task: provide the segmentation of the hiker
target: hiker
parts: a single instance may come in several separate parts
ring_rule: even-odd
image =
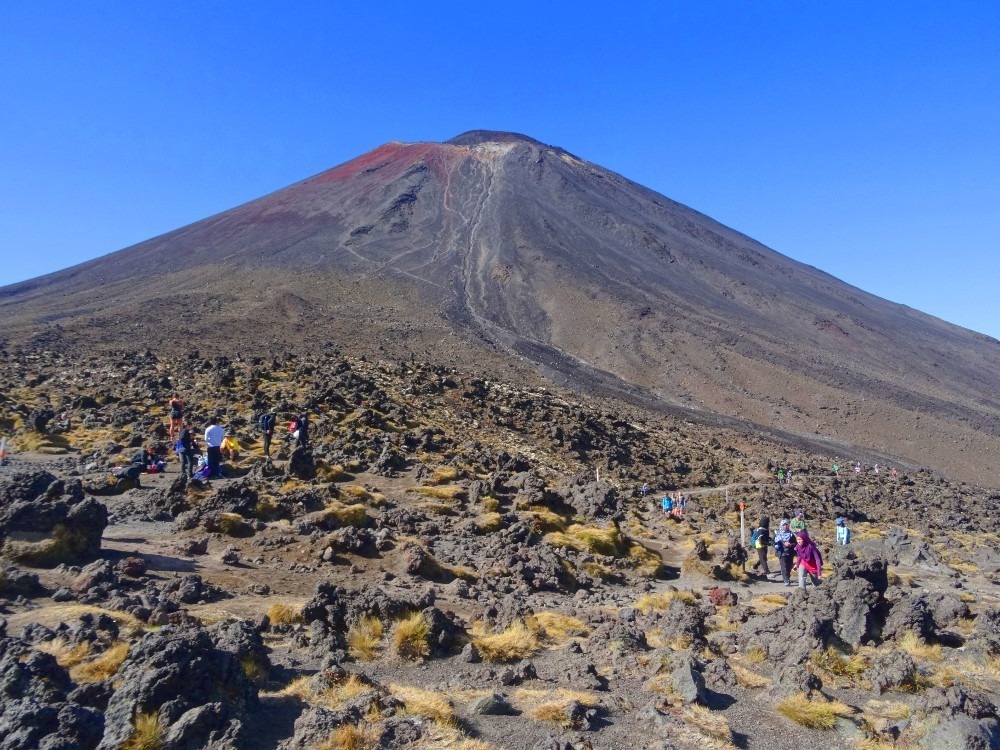
[[[222,440],[222,454],[227,461],[240,461],[240,445],[232,435],[227,435]]]
[[[665,494],[661,501],[662,512],[665,514],[672,514],[674,507],[674,501],[669,494]]]
[[[179,449],[179,455],[181,463],[181,471],[184,476],[190,478],[193,474],[196,468],[196,457],[198,453],[197,446],[190,420],[185,420],[179,435],[177,445]]]
[[[833,471],[835,475],[839,476],[839,473],[840,467],[838,463],[834,463],[833,467]]]
[[[183,418],[185,406],[180,397],[178,392],[174,392],[168,404],[169,416],[170,423],[168,432],[171,443],[178,439],[180,433],[183,427]]]
[[[751,536],[750,541],[750,547],[756,551],[758,560],[752,566],[753,571],[757,571],[762,568],[764,576],[769,576],[770,572],[767,560],[768,549],[770,545],[769,519],[766,517],[762,517],[759,522],[758,527]]]
[[[649,489],[648,484],[644,483],[642,486],[641,491],[641,497],[644,499],[648,493]]]
[[[790,529],[793,533],[797,533],[801,531],[806,531],[807,525],[804,516],[804,511],[800,510],[797,510],[793,519],[790,524]]]
[[[783,470],[779,468],[777,472],[777,479],[780,485],[784,482],[784,472]]]
[[[135,489],[142,489],[140,478],[142,471],[142,464],[132,463],[129,466],[116,468],[111,474],[117,481],[127,480],[133,482]]]
[[[151,445],[140,449],[131,457],[130,465],[139,465],[142,471],[149,473],[156,473],[157,459],[154,447]]]
[[[263,443],[264,453],[267,458],[270,458],[270,447],[276,421],[276,416],[273,411],[269,411],[260,416],[259,424],[263,437]]]
[[[785,586],[791,586],[791,573],[796,551],[796,536],[790,531],[789,519],[781,519],[779,526],[779,531],[775,533],[773,542],[779,561],[780,572]]]
[[[846,525],[845,518],[838,518],[836,521],[836,540],[837,544],[844,546],[848,545],[850,542],[850,530]]]
[[[224,429],[217,424],[218,419],[213,419],[210,424],[206,429],[205,434],[206,452],[210,478],[221,478],[221,447],[226,434]]]
[[[678,518],[682,518],[686,505],[686,496],[682,493],[678,493],[677,502],[675,506],[674,513]]]
[[[293,439],[296,447],[309,448],[308,425],[308,419],[307,415],[303,414],[294,418],[289,427]]]
[[[798,570],[799,587],[805,590],[807,573],[814,586],[818,586],[821,580],[822,572],[822,556],[819,550],[810,538],[806,531],[801,531],[796,534],[797,544],[795,551],[797,559],[792,571]]]

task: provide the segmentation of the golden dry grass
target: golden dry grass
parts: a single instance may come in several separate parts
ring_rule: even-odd
[[[441,485],[455,481],[459,476],[459,472],[457,468],[452,466],[442,466],[433,470],[428,480],[428,484]]]
[[[163,746],[163,729],[160,724],[156,712],[140,713],[135,717],[133,733],[121,748],[121,750],[160,750]]]
[[[738,664],[732,663],[730,666],[735,676],[738,685],[745,688],[753,689],[766,687],[772,683],[772,680]]]
[[[407,617],[397,621],[393,634],[393,645],[396,654],[402,658],[412,660],[421,660],[430,653],[428,638],[429,634],[429,626],[421,612],[416,612]]]
[[[338,727],[326,741],[316,746],[316,750],[375,750],[380,746],[381,730],[375,725],[364,723],[360,724],[344,724]]]
[[[668,591],[659,593],[642,595],[635,603],[635,608],[642,612],[647,613],[651,611],[661,611],[666,610],[675,599],[692,606],[697,604],[697,599],[695,594],[691,592],[681,591]]]
[[[573,549],[579,551],[610,556],[622,556],[623,539],[620,532],[613,527],[604,528],[575,524],[568,527],[565,532],[552,532],[544,536],[544,540],[551,545],[556,547]]]
[[[59,639],[40,643],[34,647],[38,650],[52,655],[60,666],[68,669],[82,662],[89,656],[91,651],[90,644],[86,642],[72,646]]]
[[[837,700],[828,700],[820,699],[810,700],[806,695],[799,693],[786,698],[775,705],[775,709],[791,720],[803,726],[815,729],[828,730],[834,727],[838,718],[851,716],[854,712],[849,706]]]
[[[272,624],[291,624],[302,623],[304,620],[301,611],[285,603],[276,603],[269,608],[267,612],[267,616]]]
[[[345,527],[349,526],[359,528],[366,526],[369,520],[367,513],[366,506],[360,503],[348,505],[344,505],[338,502],[333,502],[323,512],[325,517],[334,519],[338,527]]]
[[[60,622],[69,622],[79,619],[83,614],[105,615],[114,620],[119,627],[122,634],[130,638],[137,637],[146,631],[147,625],[133,615],[124,612],[110,610],[92,605],[75,604],[55,604],[32,610],[31,621],[55,628]]]
[[[243,517],[239,513],[224,512],[219,515],[218,524],[218,531],[223,534],[229,536],[236,536],[246,533],[249,529]]]
[[[722,744],[732,746],[732,733],[728,723],[723,715],[697,704],[693,704],[685,707],[679,714],[685,723],[706,737]]]
[[[577,618],[556,612],[543,611],[529,617],[526,622],[529,628],[539,633],[546,641],[558,643],[574,637],[584,637],[589,634],[589,630],[583,622]]]
[[[914,659],[920,661],[927,661],[940,662],[943,658],[942,649],[939,644],[929,644],[913,631],[908,631],[896,638],[896,646],[907,653]]]
[[[378,651],[384,628],[380,619],[373,617],[368,617],[361,620],[350,628],[347,637],[349,652],[352,657],[360,661],[369,661],[375,659],[378,655]]]
[[[767,659],[767,653],[761,646],[751,646],[745,650],[742,655],[745,661],[746,661],[750,664],[763,664]]]
[[[865,653],[844,654],[832,647],[828,647],[826,650],[813,652],[810,657],[811,663],[819,670],[833,676],[847,679],[851,682],[856,682],[861,679],[862,674],[871,666],[870,660]]]
[[[482,497],[482,502],[483,512],[490,513],[498,511],[500,506],[499,501],[495,498],[487,496]]]
[[[642,576],[651,578],[659,575],[663,566],[662,556],[658,553],[640,544],[636,543],[630,546],[627,553],[629,559],[635,567],[636,571]]]
[[[535,707],[529,712],[529,716],[538,721],[564,729],[579,729],[578,722],[571,716],[569,710],[571,701],[564,699],[543,703]]]
[[[538,636],[522,622],[514,622],[501,633],[489,635],[473,636],[473,642],[483,659],[492,662],[504,662],[527,658],[536,653],[540,647]]]
[[[349,477],[343,466],[339,465],[330,465],[322,460],[318,460],[315,464],[318,477],[327,482],[334,482],[343,481]]]
[[[318,689],[315,685],[313,676],[301,676],[293,680],[284,688],[272,695],[280,697],[293,697],[311,705],[336,710],[347,701],[373,688],[355,674],[349,674],[344,678],[325,687]]]
[[[388,689],[394,696],[403,702],[409,714],[423,716],[440,725],[453,728],[458,726],[458,718],[453,705],[447,697],[441,693],[416,687],[397,684],[391,684]]]
[[[129,654],[129,643],[122,641],[117,641],[93,659],[81,662],[70,669],[70,674],[73,680],[79,683],[97,682],[105,680],[115,675]]]
[[[347,499],[363,503],[371,503],[375,498],[375,494],[356,484],[348,484],[337,488],[338,495]]]
[[[500,513],[494,512],[483,512],[476,520],[476,532],[480,534],[492,533],[499,530],[503,525],[503,517]]]
[[[871,716],[896,721],[907,718],[911,715],[912,709],[908,704],[900,701],[876,700],[869,700],[863,708],[863,713],[867,716]]]
[[[544,533],[558,531],[564,531],[569,523],[567,519],[562,516],[543,506],[530,506],[523,511],[526,519],[539,531]]]
[[[447,485],[443,486],[420,486],[407,488],[405,492],[418,495],[427,498],[432,498],[440,500],[448,500],[459,501],[463,498],[466,491],[465,488],[459,485]]]

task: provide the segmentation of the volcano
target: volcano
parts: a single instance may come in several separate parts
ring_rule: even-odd
[[[997,469],[1000,446],[1000,342],[856,289],[813,267],[800,264],[678,203],[559,148],[516,134],[474,130],[444,143],[389,143],[328,171],[221,214],[78,266],[0,289],[0,313],[8,346],[189,349],[238,355],[330,345],[359,354],[394,359],[419,358],[493,374],[545,380],[607,399],[624,399],[702,420],[742,424],[822,447],[832,458],[932,467],[949,474],[988,482]]]

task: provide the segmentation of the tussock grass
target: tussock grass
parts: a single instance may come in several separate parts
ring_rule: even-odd
[[[52,655],[60,666],[68,669],[77,665],[84,661],[91,653],[90,643],[85,642],[72,646],[60,639],[44,642],[34,646],[37,650]]]
[[[584,572],[591,577],[602,580],[606,580],[616,576],[616,572],[610,567],[598,562],[585,562],[582,566]]]
[[[498,750],[493,745],[481,740],[468,738],[459,729],[432,723],[422,728],[423,733],[422,737],[410,746],[414,750]]]
[[[521,687],[515,690],[511,697],[511,703],[519,710],[529,713],[536,708],[547,703],[575,701],[589,708],[599,705],[599,698],[593,694],[588,692],[561,688],[550,690],[545,690]]]
[[[568,527],[565,532],[552,532],[544,536],[544,540],[551,545],[556,547],[573,549],[579,551],[610,556],[622,556],[623,539],[621,533],[613,527],[609,528],[602,528],[575,524]]]
[[[28,541],[8,539],[3,546],[2,555],[16,562],[36,567],[48,568],[57,566],[61,563],[74,560],[77,556],[77,540],[75,534],[63,524],[55,524],[49,537],[35,541]]]
[[[163,730],[156,712],[139,713],[135,718],[133,733],[120,750],[160,750],[163,746]]]
[[[706,737],[732,747],[732,733],[728,723],[723,715],[700,705],[692,704],[684,708],[680,713],[681,717],[687,725],[693,728]]]
[[[755,689],[765,687],[771,684],[772,680],[740,665],[734,663],[730,665],[735,677],[738,685],[745,688]]]
[[[383,635],[383,624],[378,618],[368,617],[361,620],[350,628],[347,637],[349,652],[352,657],[360,661],[369,661],[377,658],[379,645]]]
[[[570,715],[569,708],[572,701],[567,699],[542,703],[529,711],[529,716],[538,721],[564,729],[579,729],[579,722]]]
[[[766,594],[751,599],[746,603],[758,614],[767,614],[777,610],[787,605],[788,601],[785,596],[778,594]]]
[[[378,493],[374,493],[357,484],[349,484],[337,488],[339,496],[356,502],[369,504],[378,507],[379,503],[384,501],[384,497]]]
[[[627,554],[629,558],[639,574],[645,577],[653,578],[659,575],[662,569],[663,563],[662,556],[658,553],[638,543],[634,543],[629,548]]]
[[[929,644],[916,633],[912,631],[907,631],[896,639],[896,644],[898,648],[906,652],[915,660],[940,662],[943,659],[942,648],[939,644]]]
[[[267,615],[272,624],[296,624],[304,622],[304,618],[301,611],[285,603],[277,603],[268,608]]]
[[[239,513],[224,512],[219,515],[217,526],[218,532],[228,536],[241,536],[246,534],[251,530],[244,519]]]
[[[482,534],[492,533],[499,530],[503,525],[503,518],[501,514],[496,512],[485,512],[478,517],[475,524],[477,533]]]
[[[642,595],[636,602],[635,608],[644,613],[652,611],[661,611],[666,610],[675,599],[680,601],[687,605],[692,606],[697,605],[697,598],[695,594],[691,592],[681,591],[667,591],[659,593]]]
[[[683,635],[668,637],[664,637],[662,629],[654,628],[646,634],[647,643],[654,648],[667,648],[673,651],[684,651],[690,649],[693,644],[692,638],[688,635]]]
[[[538,633],[546,640],[552,642],[561,642],[574,637],[585,637],[589,634],[589,630],[583,622],[577,618],[560,613],[544,611],[528,617],[526,625],[532,630]]]
[[[51,627],[56,627],[59,623],[77,620],[84,614],[105,615],[114,620],[124,635],[129,638],[136,638],[147,630],[147,625],[133,615],[124,612],[111,610],[91,605],[75,604],[56,604],[39,608],[33,611],[32,621]]]
[[[872,716],[893,721],[901,720],[909,717],[912,711],[911,707],[906,703],[899,701],[871,700],[864,705],[863,712],[866,716]]]
[[[497,512],[500,506],[499,501],[495,498],[488,496],[484,496],[482,499],[482,503],[483,511],[487,513]]]
[[[423,689],[418,687],[393,684],[388,687],[392,694],[404,703],[408,714],[424,716],[441,726],[455,728],[460,724],[455,709],[449,698],[441,693]]]
[[[323,688],[317,688],[314,677],[306,675],[295,678],[285,687],[273,695],[280,697],[291,697],[296,698],[310,705],[336,710],[347,701],[367,691],[375,689],[357,675],[350,674],[345,677]]]
[[[815,729],[828,730],[834,727],[838,718],[851,716],[854,712],[848,705],[836,700],[810,700],[805,694],[799,693],[786,698],[775,705],[776,710],[791,720],[803,726]]]
[[[495,662],[504,662],[527,658],[536,653],[540,647],[537,635],[522,622],[515,622],[506,628],[502,633],[473,637],[473,642],[481,655],[486,661]]]
[[[359,528],[367,526],[369,519],[365,505],[360,503],[349,505],[344,505],[338,502],[334,502],[325,508],[323,512],[326,517],[334,519],[338,527],[345,527],[349,526]]]
[[[459,485],[446,485],[444,486],[420,486],[407,488],[404,492],[421,496],[427,498],[431,498],[441,500],[454,500],[459,501],[465,498],[466,489]]]
[[[428,480],[428,484],[439,485],[447,484],[454,481],[458,478],[459,472],[457,468],[452,466],[442,466],[433,470]]]
[[[825,651],[814,651],[810,657],[811,663],[818,669],[831,675],[847,679],[852,682],[860,681],[862,674],[872,665],[869,659],[864,653],[844,654],[832,647],[828,647]]]
[[[543,506],[530,506],[523,511],[526,518],[539,531],[545,533],[549,532],[564,531],[569,523],[567,519],[562,516]]]
[[[338,727],[327,740],[317,746],[315,750],[376,750],[380,745],[381,731],[377,726],[365,723],[360,724],[344,724]]]
[[[317,476],[327,482],[336,482],[350,478],[343,466],[339,465],[331,465],[322,460],[319,460],[315,462]]]
[[[269,671],[266,665],[252,656],[245,656],[240,661],[240,665],[243,672],[249,681],[259,688],[263,687],[268,681]]]
[[[122,641],[118,641],[113,644],[94,659],[81,662],[70,669],[70,675],[73,680],[79,683],[85,683],[102,681],[114,676],[118,671],[129,654],[129,643]]]
[[[761,646],[751,646],[743,652],[743,658],[750,664],[763,664],[767,659],[767,653]]]
[[[430,654],[429,640],[429,626],[426,620],[420,612],[416,612],[407,617],[397,621],[393,635],[393,645],[396,654],[402,658],[412,660],[421,660]]]

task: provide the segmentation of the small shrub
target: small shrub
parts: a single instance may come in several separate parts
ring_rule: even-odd
[[[799,693],[785,699],[776,704],[775,709],[793,721],[809,728],[827,730],[832,729],[835,725],[838,718],[851,716],[853,711],[848,705],[836,700],[810,700],[806,695]]]
[[[241,515],[236,513],[224,512],[219,515],[217,526],[218,532],[227,536],[237,537],[246,536],[251,530]]]
[[[405,659],[420,660],[427,656],[430,652],[428,639],[429,633],[429,626],[421,612],[416,612],[408,617],[398,621],[393,635],[393,643],[396,654]]]
[[[772,683],[771,679],[756,673],[737,664],[731,664],[730,666],[735,676],[737,684],[745,688],[753,689],[766,687]]]
[[[345,506],[338,503],[334,503],[325,510],[325,515],[334,519],[338,527],[345,527],[349,526],[357,528],[362,528],[368,524],[369,519],[365,505],[359,503]]]
[[[483,511],[487,513],[497,512],[499,508],[499,501],[493,497],[485,496],[482,499],[482,503]]]
[[[732,733],[726,718],[721,714],[697,704],[692,704],[684,708],[681,712],[681,716],[686,723],[704,735],[720,742],[728,744],[732,742]]]
[[[521,622],[514,622],[503,633],[474,637],[473,642],[481,655],[486,660],[492,662],[504,662],[527,658],[537,652],[540,646],[537,636]]]
[[[361,620],[349,629],[347,639],[350,655],[354,658],[361,661],[370,661],[378,656],[378,647],[383,635],[383,624],[378,618],[368,617]]]
[[[541,704],[530,711],[529,715],[536,720],[567,730],[580,728],[579,722],[574,720],[569,713],[569,708],[571,701],[565,700],[560,700]]]
[[[480,534],[485,534],[492,533],[499,530],[503,525],[503,518],[501,514],[496,512],[488,512],[480,515],[476,522],[476,532]]]

